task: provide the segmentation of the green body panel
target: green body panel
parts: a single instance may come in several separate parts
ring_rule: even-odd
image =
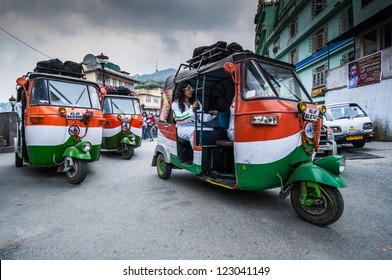
[[[140,147],[141,145],[141,137],[138,136],[131,133],[125,136],[123,132],[119,132],[119,133],[111,137],[103,137],[102,140],[102,148],[107,149],[115,149],[119,148],[121,143],[124,143],[132,145],[136,148]],[[135,140],[131,140],[132,136],[133,134],[135,138]],[[126,142],[128,139],[129,143]]]
[[[296,150],[303,148],[300,146],[287,156],[284,158],[278,161],[266,164],[251,164],[235,163],[235,169],[237,180],[237,188],[244,190],[252,190],[256,191],[279,187],[289,178],[293,170],[292,165],[293,158],[296,153],[302,154]],[[310,160],[308,157],[304,159]]]
[[[318,166],[311,162],[309,162],[301,165],[295,169],[288,180],[287,179],[286,185],[289,185],[295,182],[306,181],[316,182],[322,184],[338,188],[348,187],[346,181],[339,175],[337,175],[319,166]]]
[[[171,155],[171,163],[176,166],[182,169],[187,170],[198,175],[201,174],[202,168],[201,170],[201,166],[196,164],[192,163],[192,165],[185,165],[181,164],[177,156]]]
[[[63,156],[68,147],[72,147],[78,149],[73,146],[77,143],[73,139],[73,137],[70,137],[67,142],[61,145],[53,146],[27,146],[27,151],[29,160],[29,164],[34,165],[47,166],[51,166],[58,165],[64,161]],[[89,159],[85,159],[88,161],[96,161],[100,158],[101,145],[92,145],[91,149],[89,152]],[[83,152],[78,150],[81,155]]]

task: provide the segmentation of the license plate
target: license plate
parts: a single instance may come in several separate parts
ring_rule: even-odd
[[[67,119],[74,120],[79,120],[83,119],[83,114],[80,112],[67,112],[66,117]]]
[[[319,148],[317,151],[317,153],[324,153],[324,149],[323,148]]]
[[[357,136],[350,136],[346,137],[347,142],[348,141],[353,140],[362,140],[363,138],[363,136],[361,135]]]
[[[319,114],[319,110],[317,109],[307,108],[305,112],[304,119],[306,120],[313,121],[317,121]]]

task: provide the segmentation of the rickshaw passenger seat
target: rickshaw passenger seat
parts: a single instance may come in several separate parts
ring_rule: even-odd
[[[231,112],[219,112],[216,118],[217,118],[218,127],[221,128],[227,129],[229,127],[230,113]]]
[[[215,135],[214,130],[204,130],[202,133],[202,143],[200,143],[200,132],[202,132],[198,130],[196,133],[196,143],[203,145],[215,145]]]
[[[231,112],[219,112],[217,116],[211,121],[206,124],[207,127],[209,127],[217,129],[226,129],[229,127],[230,113]]]

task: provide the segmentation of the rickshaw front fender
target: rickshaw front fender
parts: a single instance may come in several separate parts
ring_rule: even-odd
[[[121,144],[134,145],[132,146],[136,145],[136,143],[135,139],[131,140],[131,139],[127,137],[123,137],[120,142]]]
[[[154,155],[153,157],[152,166],[156,166],[156,163],[157,157],[159,153],[162,154],[166,163],[171,163],[171,157],[167,146],[163,144],[157,144],[156,148],[155,149]]]
[[[348,186],[346,182],[341,175],[335,174],[317,165],[312,162],[308,162],[303,164],[294,169],[294,170],[285,184],[287,186],[291,185],[294,183],[302,181],[309,181],[318,183],[338,188],[343,188]]]
[[[70,156],[68,157],[76,158],[84,160],[91,160],[91,157],[90,152],[86,152],[82,151],[75,146],[69,146],[71,147],[67,147],[63,154],[63,157]]]

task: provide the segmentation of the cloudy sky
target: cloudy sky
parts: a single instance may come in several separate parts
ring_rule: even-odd
[[[158,69],[177,68],[179,64],[190,58],[195,47],[212,44],[218,41],[237,42],[247,49],[254,51],[254,42],[255,26],[253,22],[257,7],[258,0],[123,0],[0,0],[0,79],[1,83],[0,102],[8,101],[10,96],[15,93],[15,82],[16,78],[34,69],[37,61],[56,58],[81,62],[86,54],[90,53],[96,55],[102,52],[109,56],[109,60],[133,75],[154,72],[158,62]],[[31,48],[17,40],[18,39],[31,46]]]

